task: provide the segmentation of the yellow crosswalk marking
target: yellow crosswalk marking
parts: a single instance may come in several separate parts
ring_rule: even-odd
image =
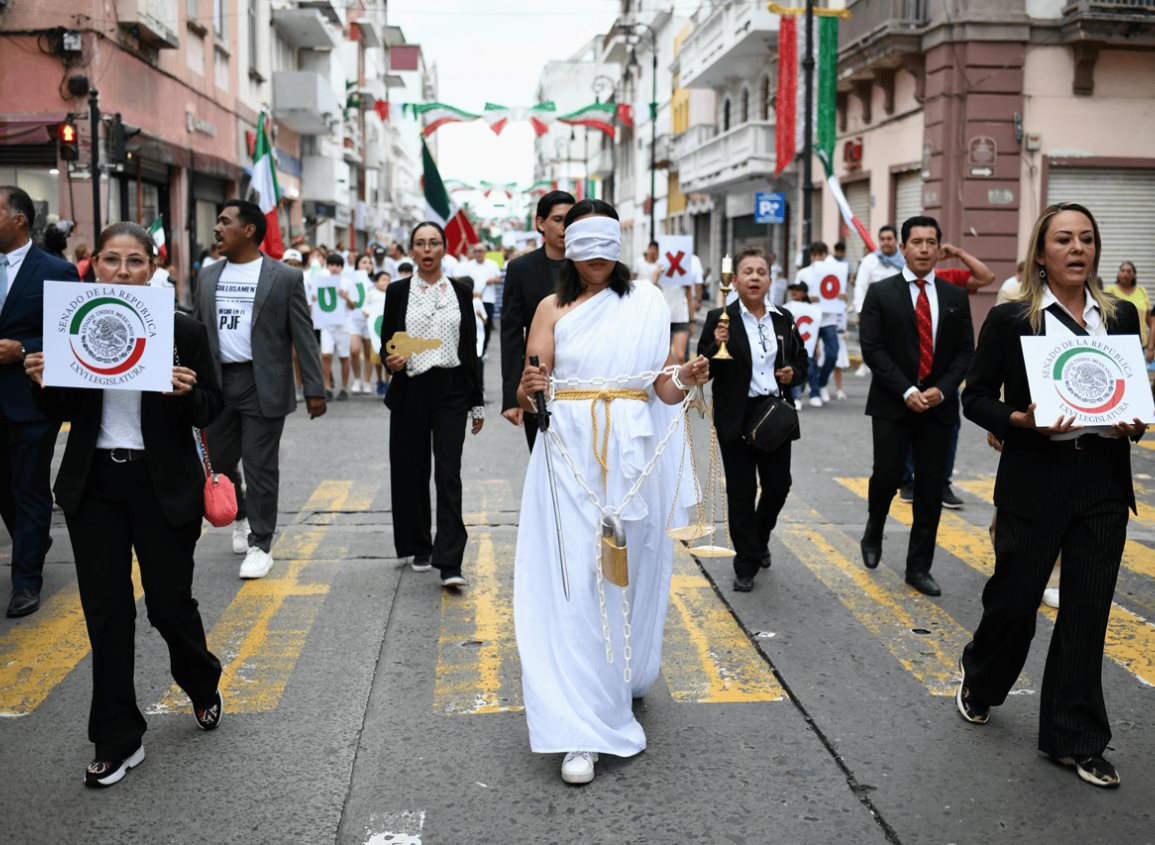
[[[1155,580],[1155,550],[1139,541],[1127,539],[1122,562],[1123,568]],[[952,481],[953,484],[993,505],[994,478],[989,477],[967,481]],[[1131,515],[1131,521],[1145,527],[1155,528],[1155,519],[1145,515],[1146,509],[1141,507],[1139,516]],[[1136,493],[1140,492],[1141,488],[1137,488]]]
[[[1107,634],[1105,651],[1108,657],[1148,685],[1155,685],[1155,625],[1113,602]],[[988,577],[994,571],[994,554],[986,529],[975,526],[954,514],[944,512],[940,524],[937,539],[937,545]],[[868,478],[840,478],[836,480],[864,500],[868,498]],[[889,516],[909,527],[913,521],[911,510],[902,508],[892,508]]]
[[[378,486],[331,480],[320,482],[290,527],[278,539],[271,550],[276,563],[269,577],[245,582],[209,634],[208,647],[222,661],[223,671],[220,687],[231,713],[267,712],[279,706],[286,685],[330,587],[326,583],[301,583],[302,570],[318,562],[319,554],[337,513],[368,510]],[[187,712],[190,707],[186,694],[174,685],[164,699],[149,709],[150,713]],[[315,525],[302,525],[311,518]]]
[[[0,639],[0,717],[14,717],[26,715],[34,711],[88,653],[90,648],[86,625],[77,587],[75,581],[46,599],[37,615],[21,622]],[[135,600],[139,601],[143,595],[138,568],[134,558],[132,580]]]
[[[1139,441],[1137,445],[1145,449],[1151,450],[1155,450],[1155,442],[1150,439],[1145,437],[1145,438]]]
[[[783,542],[839,600],[843,605],[931,695],[953,695],[958,683],[957,661],[970,637],[967,631],[938,605],[906,587],[898,575],[884,566],[870,573],[858,561],[859,551],[857,542],[840,529],[824,524],[821,516],[812,509],[793,503],[787,513],[788,525],[777,532]],[[1023,677],[1018,683],[1027,684]]]
[[[779,701],[787,695],[746,633],[719,599],[713,588],[680,544],[676,544],[670,604],[664,635],[662,674],[674,700],[681,703],[733,703]]]

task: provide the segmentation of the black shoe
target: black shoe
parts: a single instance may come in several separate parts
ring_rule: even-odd
[[[442,571],[440,581],[441,586],[448,589],[450,588],[457,589],[468,585],[468,581],[463,576],[460,571]]]
[[[762,554],[760,560],[760,568],[767,569],[771,568],[772,562],[772,557],[770,552],[767,548]]]
[[[416,572],[424,572],[429,571],[432,567],[430,554],[423,556],[414,556],[411,562],[411,569]]]
[[[208,708],[198,708],[194,706],[193,714],[198,725],[202,730],[209,731],[214,730],[218,727],[223,716],[223,700],[219,688],[215,693],[215,700]]]
[[[1104,788],[1114,788],[1119,786],[1120,782],[1119,774],[1112,764],[1100,755],[1053,758],[1058,762],[1064,765],[1074,767],[1080,779],[1092,785]]]
[[[40,595],[38,590],[23,588],[19,588],[12,592],[7,609],[7,617],[16,618],[30,615],[40,608]]]
[[[129,769],[133,768],[143,762],[145,754],[142,744],[138,749],[125,759],[119,760],[95,760],[86,768],[85,777],[85,786],[98,788],[111,786],[122,780]]]
[[[901,486],[899,493],[899,498],[902,502],[909,503],[913,503],[914,497],[914,483],[911,481]]]
[[[955,698],[956,705],[961,716],[970,723],[978,725],[984,725],[989,721],[990,705],[981,705],[975,701],[967,681],[961,658],[958,665],[963,674]]]
[[[334,398],[332,389],[325,389],[325,397],[326,401],[333,401]]]
[[[754,581],[752,577],[744,577],[736,576],[733,583],[733,590],[737,592],[752,592],[754,588]]]
[[[941,596],[941,589],[933,577],[928,572],[906,572],[905,582],[921,593],[928,596],[935,597]]]
[[[944,483],[942,498],[942,506],[949,509],[963,509],[964,503],[953,491],[949,483]]]
[[[336,401],[348,401],[348,393],[344,388],[337,394]]]

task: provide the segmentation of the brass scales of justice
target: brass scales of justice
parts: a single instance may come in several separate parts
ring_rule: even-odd
[[[671,509],[666,532],[668,536],[686,543],[711,537],[715,534],[720,502],[722,523],[725,528],[727,545],[704,543],[687,548],[691,555],[700,558],[715,558],[731,556],[736,553],[729,545],[728,510],[724,496],[720,451],[711,407],[711,420],[706,482],[698,491],[696,506],[697,515],[695,524],[671,529],[673,513]],[[728,255],[723,258],[721,277],[722,311],[718,322],[728,325],[731,320],[726,310],[726,300],[732,289],[732,260]],[[694,453],[689,414],[684,415],[685,432],[691,461]],[[733,360],[724,341],[719,347],[712,359],[721,361]],[[684,451],[675,489],[680,486],[685,460]],[[704,418],[707,408],[699,397],[700,404],[695,405]],[[692,475],[697,486],[697,472],[692,470]]]

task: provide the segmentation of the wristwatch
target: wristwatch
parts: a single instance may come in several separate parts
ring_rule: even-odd
[[[20,361],[23,365],[28,354],[26,348],[21,343],[20,350]]]

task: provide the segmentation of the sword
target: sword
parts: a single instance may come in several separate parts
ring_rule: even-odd
[[[546,461],[557,535],[561,575],[563,590],[566,600],[570,601],[570,586],[563,539],[561,519],[556,480],[548,433],[550,413],[547,409],[544,391],[539,391],[532,397],[536,407],[540,432],[543,438]],[[539,356],[530,356],[529,363],[535,368],[540,366]]]

